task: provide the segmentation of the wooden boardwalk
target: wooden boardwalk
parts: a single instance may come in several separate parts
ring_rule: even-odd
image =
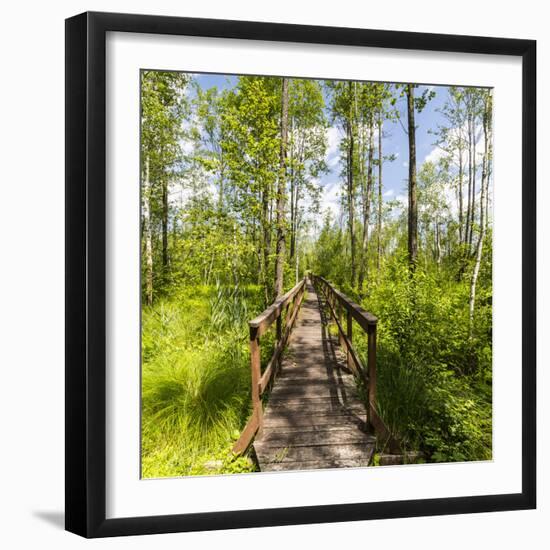
[[[336,341],[329,338],[323,305],[309,279],[306,283],[307,297],[302,304],[285,353],[263,417],[263,429],[254,442],[254,447],[261,471],[300,470],[345,467],[363,467],[368,465],[374,452],[376,437],[367,432],[366,408],[358,395],[355,380],[344,368],[347,362],[336,345]]]

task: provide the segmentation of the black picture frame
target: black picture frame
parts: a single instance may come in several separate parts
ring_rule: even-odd
[[[299,524],[529,509],[536,507],[536,100],[536,41],[529,40],[433,34],[204,19],[88,12],[66,19],[66,457],[66,530],[87,537],[97,537]],[[106,301],[106,234],[105,145],[106,35],[108,31],[228,38],[337,45],[345,45],[514,56],[522,59],[522,313],[511,315],[510,324],[521,324],[522,350],[522,492],[511,494],[301,507],[106,519],[106,412]]]

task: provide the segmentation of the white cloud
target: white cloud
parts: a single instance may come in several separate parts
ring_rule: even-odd
[[[326,157],[328,166],[332,168],[338,164],[339,160],[339,147],[341,139],[338,127],[330,127],[326,129],[327,145],[327,153]]]
[[[435,146],[426,157],[424,161],[425,162],[431,162],[435,164],[437,164],[441,158],[442,159],[445,155],[445,152],[441,147],[437,146]]]
[[[394,190],[390,189],[386,191],[383,194],[384,197],[389,197],[387,198],[394,196],[395,193]]]
[[[180,145],[182,150],[184,154],[190,154],[193,152],[194,148],[194,142],[190,140],[185,139],[181,139],[180,141]]]
[[[404,161],[402,164],[402,166],[407,168],[409,166],[409,162],[408,161]]]
[[[334,217],[338,215],[340,207],[340,185],[338,181],[325,184],[322,188],[321,207],[321,212],[331,211]]]
[[[328,153],[334,152],[338,152],[339,143],[341,142],[339,127],[333,126],[326,129],[327,134],[328,148]]]

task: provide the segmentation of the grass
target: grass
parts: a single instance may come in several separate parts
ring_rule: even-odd
[[[191,475],[202,475],[254,471],[256,467],[247,457],[234,457],[230,450],[250,414],[250,378],[246,320],[260,308],[258,288],[250,287],[243,289],[229,289],[219,286],[201,287],[182,291],[168,299],[160,300],[151,308],[144,308],[142,318],[142,474],[145,478]]]

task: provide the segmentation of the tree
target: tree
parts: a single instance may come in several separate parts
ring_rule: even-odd
[[[356,283],[357,272],[356,255],[356,227],[355,223],[356,209],[356,182],[357,178],[355,158],[356,154],[355,146],[356,136],[356,120],[354,106],[354,82],[328,82],[327,87],[331,97],[331,119],[345,132],[345,137],[340,143],[343,168],[341,173],[345,180],[345,192],[349,241],[350,259],[350,283],[353,288]]]
[[[448,91],[448,96],[446,102],[438,111],[442,115],[444,123],[439,125],[434,132],[437,137],[436,145],[442,150],[449,174],[454,183],[458,206],[458,238],[460,244],[466,242],[464,202],[464,184],[465,164],[464,155],[468,142],[465,136],[467,121],[464,103],[464,88],[451,86]]]
[[[472,335],[474,319],[476,292],[476,287],[480,269],[483,250],[483,246],[487,227],[485,218],[488,217],[487,204],[490,164],[492,159],[491,144],[492,116],[492,96],[490,90],[483,90],[481,95],[483,107],[482,119],[482,123],[484,143],[484,149],[482,163],[481,190],[480,205],[479,235],[476,247],[475,258],[475,262],[471,279],[469,305],[470,333],[470,337]]]
[[[281,123],[279,179],[277,193],[277,219],[276,226],[277,230],[276,253],[275,282],[275,287],[274,292],[275,298],[283,294],[283,285],[285,254],[285,232],[286,234],[285,221],[286,183],[287,178],[286,169],[287,160],[288,124],[289,84],[287,78],[282,78],[281,103]]]
[[[359,156],[359,168],[361,187],[363,217],[362,222],[363,227],[362,236],[362,242],[358,281],[358,290],[362,293],[365,279],[368,275],[368,260],[369,228],[373,187],[374,137],[374,113],[376,108],[378,85],[369,83],[361,86],[360,90],[361,110],[357,108],[358,100],[356,88],[354,100],[356,111],[356,118],[360,127]],[[367,171],[366,179],[364,165],[365,161],[364,146],[365,140],[367,153],[366,157]]]
[[[381,105],[378,112],[377,126],[378,124],[378,177],[377,210],[377,272],[380,272],[382,250],[381,249],[382,216],[382,202],[383,186],[382,182],[383,162],[382,144],[383,124],[382,114],[383,110]]]
[[[416,139],[414,93],[414,85],[408,84],[406,88],[407,100],[408,130],[409,152],[409,172],[408,195],[408,257],[410,270],[414,271],[417,261],[417,234],[418,230],[417,211],[416,182]]]
[[[190,78],[182,73],[154,71],[142,71],[141,132],[141,167],[142,197],[142,224],[146,239],[145,247],[146,263],[147,267],[145,279],[147,302],[152,303],[155,283],[153,275],[155,261],[154,256],[155,228],[160,224],[161,238],[161,249],[160,260],[162,268],[159,284],[167,283],[169,258],[168,243],[169,220],[168,187],[177,169],[177,165],[181,158],[180,140],[183,134],[182,121],[187,111],[187,102],[183,92]]]
[[[426,254],[426,262],[431,255],[439,270],[443,255],[442,238],[443,226],[446,222],[449,214],[449,208],[445,196],[445,185],[448,180],[445,161],[438,166],[433,162],[425,161],[418,174],[418,190],[419,218],[421,229],[420,233],[424,239]]]
[[[145,172],[142,196],[142,215],[143,221],[142,225],[145,238],[145,245],[144,249],[145,255],[146,275],[145,279],[146,285],[146,302],[150,307],[153,303],[153,258],[152,235],[152,226],[150,205],[151,205],[150,163],[149,158],[145,159]]]
[[[432,99],[435,95],[434,91],[426,88],[419,97],[415,97],[415,89],[419,86],[412,84],[406,84],[401,87],[403,87],[407,102],[407,130],[409,146],[409,155],[408,196],[408,259],[410,273],[414,272],[416,266],[418,251],[418,215],[416,183],[416,137],[415,112],[421,113],[428,101]]]
[[[265,77],[240,77],[229,100],[222,122],[224,126],[224,147],[227,165],[227,176],[234,189],[234,206],[238,213],[238,220],[244,227],[244,231],[255,252],[257,281],[263,288],[264,301],[266,305],[271,302],[273,293],[272,246],[274,235],[273,201],[276,196],[276,186],[280,169],[281,149],[280,144],[281,80]]]
[[[287,176],[289,181],[290,189],[288,194],[290,199],[290,246],[288,258],[289,263],[295,262],[296,282],[298,282],[298,235],[307,213],[316,214],[319,210],[319,197],[321,192],[318,180],[319,176],[327,171],[325,159],[327,144],[325,105],[320,82],[307,79],[291,79],[289,83],[289,141],[287,161]],[[304,203],[305,199],[309,199],[306,210]]]

